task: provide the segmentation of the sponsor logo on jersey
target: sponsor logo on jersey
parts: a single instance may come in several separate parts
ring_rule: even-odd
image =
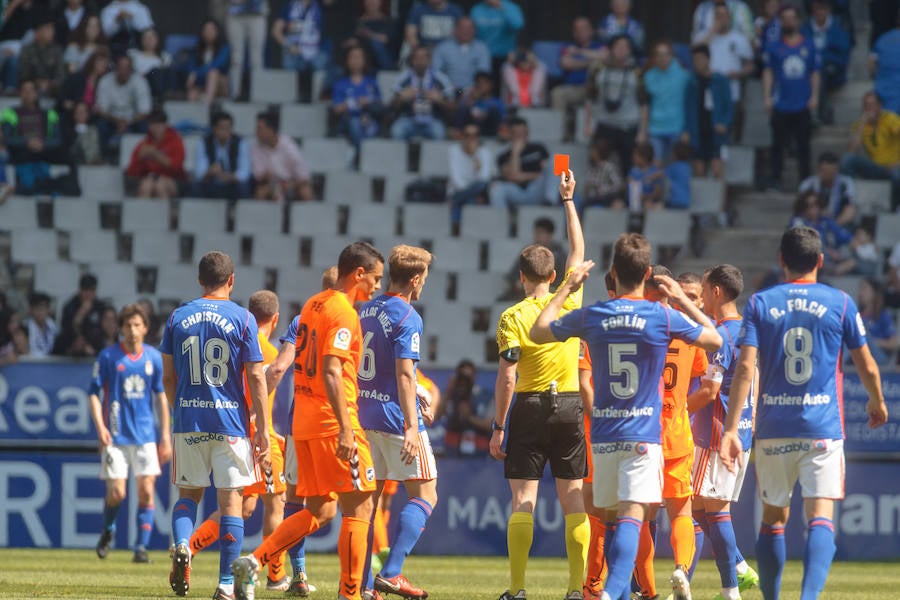
[[[183,439],[186,445],[190,446],[191,445],[215,441],[225,441],[226,437],[224,434],[206,433],[197,434],[185,435]]]
[[[126,399],[138,399],[144,397],[146,388],[146,382],[142,376],[135,374],[131,374],[123,382],[123,389]]]
[[[341,328],[336,332],[333,344],[334,348],[341,350],[348,350],[350,345],[351,337],[351,331],[347,328]]]
[[[375,475],[374,468],[372,467],[368,467],[365,473],[367,481],[372,481],[375,479]]]
[[[861,336],[866,336],[866,328],[861,314],[857,313],[856,318],[856,324],[858,329]]]
[[[412,335],[410,343],[410,347],[412,352],[418,353],[420,348],[420,336],[418,332],[417,332]]]

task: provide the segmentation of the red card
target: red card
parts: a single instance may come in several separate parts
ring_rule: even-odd
[[[569,155],[561,154],[555,154],[554,156],[553,171],[556,176],[559,176],[565,173],[569,170]]]

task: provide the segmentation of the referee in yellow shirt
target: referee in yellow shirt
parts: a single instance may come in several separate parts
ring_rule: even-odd
[[[556,277],[553,255],[548,248],[534,244],[523,249],[519,257],[520,277],[527,297],[503,313],[498,323],[497,338],[500,354],[495,396],[495,413],[490,449],[493,458],[504,459],[504,470],[512,491],[512,510],[507,530],[510,565],[510,587],[499,600],[525,599],[525,571],[533,536],[533,514],[537,499],[538,485],[548,460],[565,517],[569,578],[566,600],[581,600],[590,528],[582,498],[582,479],[587,474],[582,402],[579,394],[578,373],[579,340],[575,339],[539,345],[529,341],[529,331],[542,310],[551,300],[550,284]],[[584,238],[573,198],[575,183],[573,172],[569,171],[561,177],[559,189],[566,214],[569,251],[565,274],[584,260]],[[561,314],[582,306],[582,293],[580,289],[570,294]],[[516,401],[510,407],[515,391]]]

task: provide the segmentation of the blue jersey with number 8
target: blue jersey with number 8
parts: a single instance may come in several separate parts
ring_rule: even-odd
[[[755,294],[747,301],[738,345],[759,348],[760,392],[757,410],[756,438],[843,439],[841,374],[841,351],[844,343],[852,350],[865,345],[865,328],[854,301],[843,291],[813,282],[796,281],[778,285]]]
[[[656,302],[623,297],[572,311],[551,324],[551,330],[559,341],[578,336],[586,341],[592,361],[594,388],[594,403],[591,426],[591,441],[595,443],[623,441],[661,443],[662,375],[669,343],[673,337],[692,344],[702,332],[702,327],[683,314]]]
[[[256,320],[247,310],[229,300],[200,298],[183,304],[173,312],[166,325],[160,351],[173,357],[177,381],[173,418],[173,432],[178,433],[205,432],[241,437],[249,435],[249,418],[243,385],[244,364],[262,361]]]

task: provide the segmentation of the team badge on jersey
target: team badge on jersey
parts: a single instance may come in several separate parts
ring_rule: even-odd
[[[145,373],[148,377],[153,375],[153,366],[152,361],[148,360],[145,362],[145,366],[144,369]]]
[[[647,454],[648,450],[648,446],[645,442],[640,442],[635,445],[635,450],[637,454],[642,455]]]
[[[368,481],[372,481],[375,479],[375,475],[374,468],[370,467],[366,469],[366,478]]]
[[[411,337],[410,343],[410,347],[411,351],[418,353],[420,349],[420,337],[419,333],[414,333]]]
[[[351,331],[347,328],[341,328],[336,332],[333,344],[334,348],[341,350],[348,350],[350,345],[351,337]]]

